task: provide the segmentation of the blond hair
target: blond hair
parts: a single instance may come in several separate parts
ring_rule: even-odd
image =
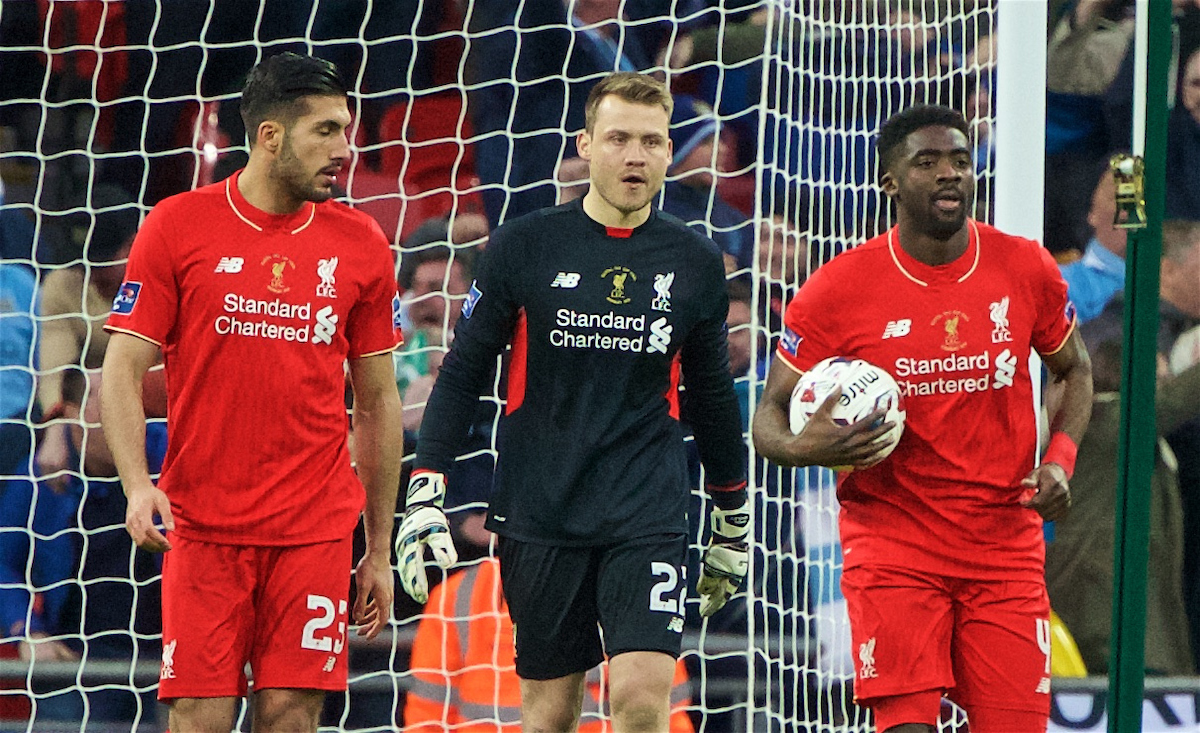
[[[606,77],[594,86],[590,92],[585,107],[585,129],[590,135],[593,131],[599,107],[604,97],[611,95],[633,104],[658,105],[666,112],[669,119],[673,111],[673,100],[670,92],[665,84],[650,76],[635,72],[616,72]]]

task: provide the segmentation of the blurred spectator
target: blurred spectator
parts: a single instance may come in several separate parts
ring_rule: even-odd
[[[485,219],[479,214],[461,214],[456,217],[452,233],[448,218],[434,219],[422,225],[404,242],[398,283],[402,292],[402,319],[406,345],[394,354],[397,384],[405,405],[405,430],[415,434],[423,414],[423,407],[444,354],[448,350],[472,277],[475,248],[467,243],[485,244],[488,232]]]
[[[556,202],[562,204],[583,197],[589,189],[589,162],[577,156],[562,160],[556,172],[556,183],[558,190]]]
[[[38,395],[44,426],[36,453],[39,488],[48,487],[68,501],[84,538],[72,559],[84,598],[68,604],[61,623],[65,634],[82,639],[88,658],[125,661],[131,665],[140,659],[156,659],[160,653],[157,580],[160,558],[136,549],[124,529],[126,502],[99,423],[100,368],[109,338],[102,328],[124,276],[126,258],[141,214],[125,193],[105,184],[94,185],[90,213],[68,216],[70,237],[77,245],[83,263],[53,270],[42,279]],[[86,704],[92,720],[134,720],[153,708],[153,692],[143,699],[128,690],[101,689],[78,694],[79,711]],[[165,416],[165,389],[161,370],[155,370],[144,380],[149,415]],[[155,473],[165,453],[165,425],[159,421],[147,425],[147,460]]]
[[[1063,4],[1058,19],[1052,23],[1047,52],[1047,153],[1052,154],[1073,151],[1102,156],[1109,148],[1104,117],[1104,94],[1115,78],[1132,40],[1134,28],[1133,3],[1129,0],[1079,0]]]
[[[417,433],[424,410],[416,405],[426,401],[442,359],[448,348],[473,275],[466,252],[456,252],[445,244],[404,253],[399,282],[404,291],[402,302],[405,315],[405,345],[395,353],[396,380],[405,404],[405,432]]]
[[[678,217],[690,226],[713,239],[724,255],[727,273],[749,267],[753,256],[753,228],[743,215],[719,197],[716,185],[717,176],[730,164],[732,150],[721,140],[719,122],[712,108],[695,98],[685,95],[675,95],[670,132],[673,148],[673,158],[663,190],[662,209]]]
[[[1200,50],[1196,50],[1184,63],[1179,92],[1179,102],[1171,112],[1168,122],[1168,135],[1166,169],[1166,217],[1200,220]]]
[[[733,138],[727,142],[735,161],[727,169],[750,170],[760,159],[758,140],[758,122],[763,108],[760,102],[764,62],[773,55],[779,58],[791,56],[782,49],[807,36],[798,18],[786,23],[785,13],[777,12],[771,19],[772,9],[783,5],[768,3],[766,8],[754,0],[702,0],[692,5],[707,5],[707,12],[697,12],[690,8],[676,10],[676,16],[687,19],[675,25],[675,32],[661,48],[656,66],[672,70],[672,85],[682,91],[689,91],[718,109],[722,122],[722,134]],[[766,34],[768,21],[772,23],[773,35],[769,41]]]
[[[786,305],[813,269],[822,264],[822,258],[831,259],[837,252],[824,253],[814,247],[810,252],[809,238],[801,233],[809,230],[810,219],[806,200],[802,199],[796,207],[776,206],[776,212],[759,224],[756,254],[759,271],[759,316],[769,333],[777,334],[783,331],[783,313]],[[795,214],[790,220],[786,213],[790,210]]]
[[[1087,221],[1093,232],[1080,259],[1060,266],[1060,270],[1068,285],[1068,295],[1076,307],[1079,324],[1086,323],[1099,315],[1113,297],[1123,291],[1126,267],[1125,258],[1127,237],[1125,229],[1113,225],[1116,210],[1115,195],[1116,189],[1112,171],[1106,167],[1094,189]]]
[[[1091,423],[1079,446],[1077,469],[1071,483],[1073,500],[1072,514],[1056,523],[1054,540],[1046,548],[1046,578],[1052,606],[1070,629],[1090,675],[1109,673],[1113,571],[1114,532],[1121,403],[1122,342],[1119,334],[1100,343],[1092,353],[1095,393]],[[1173,378],[1161,372],[1155,404],[1158,439],[1151,488],[1150,555],[1146,612],[1145,665],[1148,673],[1163,675],[1190,675],[1195,671],[1183,601],[1183,562],[1184,524],[1176,459],[1163,437],[1190,419],[1200,417],[1200,362]]]
[[[1160,302],[1159,353],[1169,358],[1182,334],[1200,325],[1200,221],[1166,222],[1163,228],[1163,262],[1160,274]],[[1193,418],[1166,436],[1178,459],[1180,488],[1183,501],[1185,549],[1184,554],[1184,600],[1190,624],[1193,659],[1200,659],[1200,418]]]
[[[1168,359],[1181,335],[1200,324],[1200,221],[1174,219],[1163,222],[1163,249],[1160,273],[1158,352],[1162,359]],[[1183,567],[1184,603],[1190,627],[1193,659],[1200,659],[1200,418],[1193,418],[1165,435],[1178,461],[1178,476],[1183,508],[1184,563]],[[1114,298],[1107,308],[1081,331],[1091,352],[1105,341],[1121,337],[1123,325],[1123,298]]]
[[[313,37],[319,44],[318,55],[336,63],[347,80],[361,77],[364,107],[393,101],[404,92],[426,90],[438,83],[448,83],[446,79],[434,79],[441,67],[437,53],[439,41],[429,39],[438,33],[448,13],[457,4],[449,0],[425,0],[419,3],[408,0],[376,0],[366,3],[355,0],[322,0],[320,10],[313,15]],[[403,74],[404,83],[399,82],[397,71]],[[355,42],[360,36],[364,42]]]
[[[13,476],[31,476],[31,466],[27,464],[33,441],[30,424],[33,420],[34,373],[37,367],[36,340],[36,313],[37,309],[36,282],[32,269],[24,265],[0,261],[0,480]]]
[[[748,281],[745,277],[728,281],[729,308],[726,320],[730,372],[734,379],[734,388],[738,398],[742,416],[742,431],[748,430],[750,405],[749,392],[752,383],[758,383],[760,390],[762,381],[765,377],[766,356],[761,338],[752,321],[752,292]],[[755,354],[757,350],[758,365],[757,372],[752,378],[750,371]]]
[[[1084,221],[1088,194],[1097,169],[1112,149],[1129,148],[1129,142],[1111,139],[1105,114],[1105,95],[1117,74],[1133,36],[1132,1],[1128,0],[1079,0],[1064,5],[1058,18],[1052,21],[1047,56],[1046,165],[1045,244],[1055,255],[1072,250],[1083,251],[1088,236]]]
[[[725,65],[736,65],[762,56],[766,48],[766,30],[771,8],[758,8],[739,21],[705,23],[679,34],[672,43],[660,50],[658,65],[677,70],[684,70],[695,64],[718,62]],[[781,32],[777,25],[775,33]]]
[[[1113,152],[1128,150],[1132,148],[1134,74],[1135,70],[1135,48],[1129,43],[1116,75],[1104,94],[1104,110],[1108,144]],[[1177,83],[1185,71],[1186,65],[1183,60],[1188,59],[1200,46],[1200,0],[1172,0],[1173,10],[1172,21],[1173,33],[1177,38],[1176,54],[1173,65],[1179,75],[1176,79]],[[1177,84],[1177,89],[1183,85]]]
[[[476,169],[484,188],[484,203],[491,228],[503,221],[556,203],[555,171],[560,160],[576,156],[574,135],[584,127],[584,103],[591,88],[604,72],[647,69],[654,60],[656,31],[652,23],[621,24],[623,7],[629,15],[624,20],[648,20],[660,9],[643,10],[641,3],[618,0],[541,0],[527,3],[476,3],[471,10],[468,31],[473,35],[466,61],[466,80],[469,85],[468,109],[478,136]]]
[[[731,374],[736,379],[749,373],[753,350],[753,334],[750,326],[752,319],[750,288],[744,279],[735,279],[728,282],[727,286],[730,304],[727,317],[729,364]]]
[[[452,576],[432,590],[413,643],[410,669],[413,673],[404,708],[404,729],[410,733],[444,731],[517,733],[521,728],[520,683],[515,671],[513,625],[502,593],[498,559],[488,557]],[[606,662],[586,674],[583,708],[578,732],[598,733],[612,729],[606,697]],[[671,698],[670,733],[689,733],[694,729],[685,709],[690,702],[690,689],[683,661],[678,661]]]
[[[51,588],[69,578],[75,563],[71,543],[66,536],[54,537],[69,526],[75,506],[54,492],[36,492],[32,460],[34,423],[39,422],[34,395],[34,376],[37,365],[36,340],[36,317],[37,301],[33,271],[24,265],[0,261],[0,583],[9,587],[0,588],[0,641],[20,641],[19,656],[43,661],[73,659],[78,656],[60,640],[45,638],[59,632],[60,613],[66,600],[66,587]],[[33,540],[30,531],[45,539]]]
[[[123,279],[130,244],[139,222],[139,210],[120,189],[97,184],[91,202],[93,214],[76,215],[71,218],[70,233],[79,248],[82,263],[52,270],[41,279],[40,375],[38,382],[38,398],[44,418],[51,421],[44,430],[36,456],[40,474],[57,490],[63,490],[69,477],[66,471],[72,467],[71,452],[85,447],[85,458],[93,462],[97,475],[116,475],[102,440],[85,439],[86,428],[79,422],[81,409],[88,390],[86,371],[100,369],[109,335],[101,329]]]
[[[402,317],[406,344],[393,354],[397,382],[404,406],[405,444],[408,454],[414,451],[425,406],[444,356],[449,349],[465,298],[472,282],[476,249],[485,246],[488,233],[487,221],[482,215],[457,213],[452,226],[448,217],[432,219],[421,226],[405,241],[398,280],[402,293]],[[464,453],[474,453],[471,457],[457,462],[448,477],[446,507],[462,562],[487,555],[492,536],[484,528],[484,506],[491,492],[494,461],[490,453],[493,422],[497,407],[493,401],[481,401]],[[401,593],[400,603],[405,603],[406,595]]]
[[[988,171],[994,169],[995,154],[991,120],[993,115],[992,92],[986,76],[969,85],[965,105],[965,116],[970,126],[970,136],[974,149],[975,170],[977,177],[986,177]],[[980,216],[980,212],[975,215],[977,219],[990,220],[990,216]],[[977,196],[976,206],[990,202],[981,202]]]
[[[34,168],[25,163],[19,163],[4,154],[11,152],[13,145],[12,138],[14,134],[12,128],[0,127],[0,260],[35,260],[37,255],[35,244],[35,223],[32,215],[34,210],[27,202],[10,200],[8,188],[3,178],[11,175],[28,179],[33,173]],[[20,194],[29,195],[29,185],[20,186]]]

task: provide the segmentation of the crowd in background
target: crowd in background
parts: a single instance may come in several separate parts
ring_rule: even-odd
[[[40,2],[4,6],[0,21],[0,409],[0,549],[0,649],[12,656],[75,660],[80,654],[144,663],[158,660],[157,558],[134,549],[124,531],[124,499],[98,423],[99,369],[107,339],[101,327],[120,284],[130,242],[142,215],[164,197],[224,178],[246,161],[236,98],[242,77],[262,52],[308,51],[336,62],[353,89],[355,158],[339,178],[347,199],[377,218],[396,246],[406,345],[394,355],[409,453],[489,230],[516,216],[582,195],[588,174],[573,145],[588,90],[605,72],[652,69],[667,78],[676,97],[670,132],[675,150],[661,207],[711,236],[724,253],[729,277],[731,370],[748,412],[751,390],[762,378],[786,304],[812,268],[888,225],[889,214],[870,167],[871,133],[889,112],[913,102],[941,102],[963,109],[972,126],[979,179],[977,217],[990,218],[994,61],[986,3],[909,3],[801,2],[809,26],[752,0],[534,0],[520,4],[445,0],[349,0],[189,3],[172,6],[168,23],[154,3]],[[1125,237],[1114,225],[1109,155],[1131,148],[1132,0],[1058,0],[1050,3],[1045,242],[1061,263],[1097,365],[1097,411],[1111,416],[1119,358]],[[1200,305],[1200,3],[1175,2],[1180,51],[1169,137],[1160,347],[1163,362],[1159,462],[1156,473],[1147,667],[1160,674],[1192,674],[1200,651],[1200,417],[1194,352]],[[1110,544],[1116,453],[1106,419],[1096,419],[1080,453],[1076,510],[1048,545],[1048,578],[1052,602],[1076,637],[1091,673],[1107,672]],[[755,589],[777,613],[764,626],[815,637],[809,663],[846,669],[822,656],[820,609],[837,607],[836,579],[806,579],[803,558],[833,558],[837,539],[812,542],[816,501],[830,517],[828,477],[791,475],[763,466],[762,518],[779,526]],[[472,433],[472,449],[448,479],[451,518],[464,561],[489,555],[490,540],[481,523],[493,465],[489,450],[499,402],[482,401]],[[85,693],[91,719],[133,720],[154,704],[150,695],[111,689]],[[148,453],[153,468],[165,452],[163,386],[151,380],[146,391],[156,405]],[[78,720],[86,702],[78,689],[38,701],[47,714]],[[399,593],[397,618],[413,619],[421,611]],[[805,609],[807,622],[789,620],[792,609]]]

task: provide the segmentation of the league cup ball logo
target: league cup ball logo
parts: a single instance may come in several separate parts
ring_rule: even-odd
[[[832,393],[840,392],[840,397],[831,414],[832,420],[841,425],[849,425],[866,417],[878,408],[886,411],[884,421],[893,423],[894,427],[884,438],[886,447],[875,457],[875,464],[883,460],[895,449],[903,433],[906,411],[902,392],[892,376],[884,370],[861,359],[830,357],[818,363],[803,374],[796,384],[789,404],[789,426],[793,434],[801,433],[810,419]],[[830,466],[836,470],[843,471],[853,470],[850,466]]]

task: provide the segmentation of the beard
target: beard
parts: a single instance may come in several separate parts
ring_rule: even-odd
[[[960,213],[950,218],[933,217],[929,217],[929,220],[923,223],[928,234],[940,240],[948,239],[955,234],[961,231],[965,226],[967,217],[966,212],[966,207],[964,206]]]
[[[289,139],[285,136],[279,156],[272,162],[271,176],[280,183],[288,195],[296,200],[318,203],[331,199],[334,194],[332,187],[324,189],[315,185],[314,180],[317,173],[310,173],[305,169],[301,160],[296,156]]]
[[[922,199],[918,205],[900,199],[896,201],[897,205],[905,208],[909,216],[922,232],[938,240],[945,240],[962,231],[966,224],[966,220],[973,201],[973,197],[967,197],[958,211],[952,214],[944,213],[937,209],[929,199]]]

